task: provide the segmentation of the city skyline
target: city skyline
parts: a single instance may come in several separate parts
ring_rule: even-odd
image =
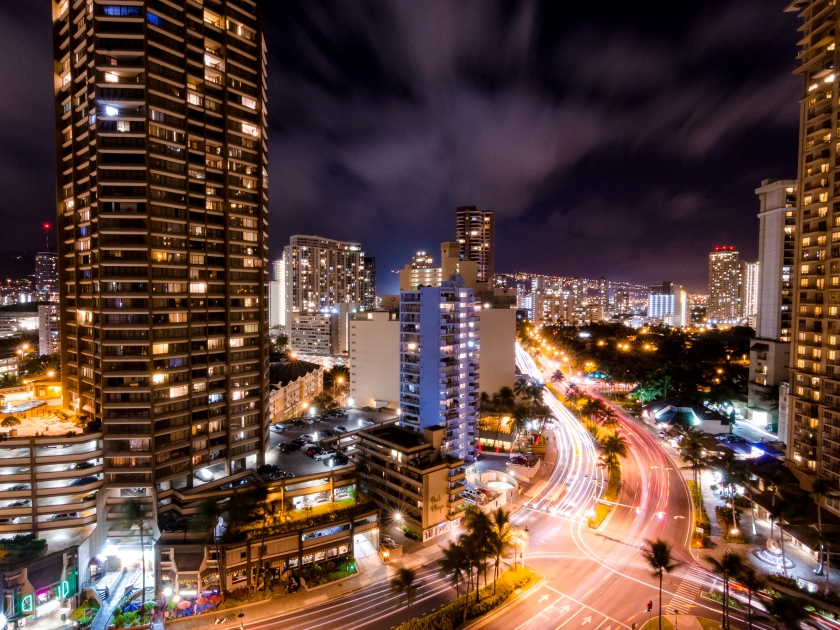
[[[458,205],[471,204],[496,211],[499,235],[495,270],[610,277],[645,284],[658,281],[665,268],[691,292],[703,288],[706,250],[732,233],[746,235],[733,243],[748,261],[757,258],[757,244],[749,237],[756,225],[753,191],[763,178],[795,176],[796,85],[792,17],[761,3],[715,2],[699,10],[671,7],[652,16],[616,10],[609,18],[597,12],[564,8],[551,15],[525,4],[507,20],[496,4],[431,12],[421,20],[390,5],[381,5],[383,19],[404,41],[378,31],[383,28],[347,5],[321,9],[287,4],[264,8],[269,52],[269,145],[277,159],[269,162],[269,180],[277,183],[270,201],[270,258],[277,258],[292,234],[318,234],[331,239],[361,242],[378,263],[382,293],[396,290],[396,271],[419,249],[430,248],[450,237],[447,216]],[[54,157],[50,143],[17,135],[20,120],[51,126],[48,11],[32,6],[2,20],[6,40],[21,50],[22,63],[5,69],[18,98],[0,103],[5,122],[0,160],[16,166],[0,176],[7,194],[0,207],[11,228],[0,236],[0,251],[43,243],[42,221],[51,221]],[[577,31],[598,33],[612,27],[622,34],[611,47],[575,66],[544,61],[574,45]],[[478,137],[480,155],[464,147],[463,132],[484,124],[523,150],[521,169],[493,151],[494,137]],[[418,36],[433,28],[463,34],[464,43],[433,50]],[[485,64],[469,51],[491,33],[510,44]],[[643,122],[633,135],[605,113],[624,108],[630,96],[640,103],[627,109]],[[743,21],[763,24],[741,42],[725,36]],[[695,123],[683,122],[689,102],[705,100]],[[644,68],[636,81],[624,85],[620,69]],[[448,167],[451,177],[438,178],[430,156]],[[332,32],[331,14],[349,28],[345,34]],[[678,43],[687,38],[696,44],[692,56],[682,51]],[[34,209],[31,221],[13,210],[24,205]],[[663,85],[661,98],[647,94],[647,85]],[[314,40],[316,32],[334,44],[325,50]],[[324,69],[306,60],[325,55]],[[302,94],[310,96],[312,105],[301,112]],[[333,115],[345,95],[348,103],[340,116]],[[530,53],[532,43],[552,55]],[[739,60],[723,69],[722,58]],[[512,76],[498,68],[519,68]],[[609,219],[615,229],[599,229]]]

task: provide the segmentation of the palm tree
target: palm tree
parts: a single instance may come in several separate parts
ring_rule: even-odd
[[[492,553],[490,545],[490,541],[493,531],[490,517],[486,514],[473,506],[470,506],[465,513],[465,525],[470,534],[466,535],[475,543],[472,551],[475,556],[472,560],[475,567],[480,567],[484,570],[485,586],[487,581],[487,565],[486,558],[490,557]],[[478,583],[478,579],[476,579],[476,588]]]
[[[775,597],[765,601],[764,605],[768,613],[775,620],[775,629],[779,630],[781,623],[790,630],[800,627],[800,622],[806,618],[806,612],[802,604],[796,599],[785,597]]]
[[[749,630],[753,629],[752,618],[752,608],[751,603],[754,594],[764,588],[765,584],[753,567],[745,564],[738,575],[738,579],[742,586],[748,590],[748,616]]]
[[[648,541],[649,549],[643,553],[653,571],[653,576],[659,578],[659,630],[662,630],[662,587],[663,577],[665,573],[670,574],[679,564],[673,563],[671,555],[672,549],[670,545],[661,539],[654,541]]]
[[[735,454],[731,451],[726,451],[722,456],[715,461],[714,468],[721,474],[722,480],[722,484],[726,486],[730,500],[732,511],[732,517],[733,529],[737,529],[737,510],[735,502],[735,495],[734,488],[735,484],[742,481],[745,473],[741,462],[736,459]]]
[[[494,559],[494,595],[496,591],[496,582],[498,578],[501,559],[505,552],[511,545],[512,534],[511,529],[510,513],[500,507],[492,513],[490,520],[491,524],[490,550]]]
[[[602,459],[606,468],[614,469],[619,464],[618,457],[626,457],[628,453],[627,441],[616,431],[598,442],[603,452]]]
[[[403,567],[398,569],[396,576],[390,582],[390,586],[393,592],[399,595],[405,595],[407,608],[408,620],[411,621],[411,600],[416,593],[418,587],[415,583],[416,571]]]
[[[619,423],[619,417],[612,407],[605,407],[602,420],[605,427],[610,428],[615,428]]]
[[[830,494],[836,489],[834,483],[823,477],[818,477],[812,484],[810,495],[815,502],[817,507],[818,522],[817,527],[820,538],[823,534],[821,515],[821,505],[822,499]],[[820,565],[817,574],[821,576],[823,572],[824,552],[824,546],[821,540],[820,547]],[[826,589],[828,584],[826,579]]]
[[[550,380],[553,383],[557,385],[562,385],[565,381],[565,377],[561,370],[558,369],[551,375]]]
[[[140,502],[135,499],[127,499],[122,506],[122,515],[125,523],[130,529],[137,525],[140,533],[141,559],[142,586],[141,603],[141,612],[145,609],[146,580],[145,561],[145,550],[144,535],[146,516],[146,504]]]
[[[464,552],[464,548],[459,544],[450,542],[448,547],[443,550],[443,556],[437,562],[440,572],[442,576],[449,576],[451,583],[456,590],[456,599],[459,595],[459,585],[464,580],[464,575],[468,569],[469,563]]]
[[[725,629],[729,627],[729,588],[730,580],[741,573],[744,568],[744,563],[741,557],[736,554],[726,551],[720,561],[714,558],[708,558],[709,562],[713,565],[715,571],[721,574],[723,581],[724,590],[723,603],[723,614],[722,627]]]
[[[795,512],[796,508],[790,504],[781,500],[776,500],[775,495],[772,504],[767,510],[771,526],[770,537],[771,539],[773,536],[774,523],[778,523],[780,535],[780,546],[782,557],[782,567],[784,576],[787,577],[786,558],[784,543],[784,533],[782,527],[783,523],[789,515]]]

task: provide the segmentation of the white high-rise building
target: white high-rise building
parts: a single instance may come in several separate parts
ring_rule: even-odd
[[[469,461],[475,460],[479,393],[478,373],[479,353],[479,317],[476,311],[475,290],[463,286],[463,278],[453,276],[436,287],[421,287],[415,291],[402,291],[400,306],[400,389],[401,423],[421,433],[428,427],[445,426],[446,432],[442,447],[444,453]]]
[[[744,296],[743,303],[743,317],[748,320],[748,325],[755,328],[756,324],[758,304],[758,295],[760,283],[760,262],[750,263],[743,262],[743,279],[744,277],[743,292]]]
[[[269,327],[272,328],[278,326],[284,333],[287,329],[286,296],[286,273],[285,256],[280,256],[282,257],[272,262],[271,270],[273,276],[269,283]]]

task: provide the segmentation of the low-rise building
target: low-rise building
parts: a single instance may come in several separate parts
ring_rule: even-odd
[[[391,423],[358,432],[359,439],[354,456],[357,462],[359,479],[362,489],[382,508],[384,517],[403,523],[420,535],[426,541],[446,532],[462,518],[466,503],[459,495],[464,489],[466,469],[464,460],[451,457],[440,452],[447,428],[441,426],[427,427],[420,433]]]
[[[269,399],[270,421],[275,422],[300,415],[309,404],[313,398],[323,391],[324,366],[300,360],[291,360],[271,364],[269,371],[270,392]]]

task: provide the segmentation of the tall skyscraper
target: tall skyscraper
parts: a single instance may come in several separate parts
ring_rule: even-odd
[[[286,304],[286,321],[289,326],[293,314],[313,314],[341,303],[363,303],[365,286],[364,254],[360,243],[339,241],[316,236],[295,235],[285,248],[286,282],[285,296]]]
[[[81,416],[101,421],[104,435],[104,476],[108,492],[132,488],[159,511],[175,507],[167,490],[183,490],[261,462],[267,441],[267,283],[268,279],[267,226],[266,49],[255,3],[250,0],[216,0],[202,5],[182,0],[144,5],[53,2],[59,249],[62,325],[60,337],[64,402]]]
[[[463,206],[456,209],[456,240],[460,247],[460,257],[464,260],[478,263],[477,281],[481,283],[487,282],[492,283],[494,279],[495,241],[495,217],[493,211],[482,211],[473,206]]]
[[[422,433],[424,429],[440,425],[447,428],[441,451],[469,462],[475,459],[475,431],[478,415],[479,386],[478,379],[479,334],[474,289],[464,287],[460,278],[455,276],[437,286],[425,286],[415,290],[401,292],[400,313],[400,390],[401,424]]]
[[[756,312],[756,334],[758,338],[789,342],[791,338],[794,290],[793,279],[795,260],[796,232],[796,180],[767,179],[755,192],[759,197],[759,263],[761,271],[759,279],[758,302]]]
[[[738,252],[731,246],[718,246],[709,254],[709,291],[708,320],[720,323],[734,323],[740,320],[743,312],[742,301],[742,269],[740,264]]]
[[[58,301],[59,296],[58,277],[58,254],[51,252],[37,252],[35,260],[36,285],[35,289],[37,301]]]
[[[372,310],[377,307],[376,292],[376,268],[375,257],[370,257],[366,256],[364,259],[364,272],[363,287],[364,285],[362,305],[364,310]]]
[[[798,56],[801,60],[800,125],[796,219],[797,242],[795,251],[792,337],[789,402],[788,457],[806,471],[827,477],[836,484],[840,478],[840,385],[839,351],[840,336],[840,290],[840,244],[834,244],[831,229],[840,224],[840,213],[835,206],[834,175],[838,150],[832,130],[835,126],[838,107],[838,83],[835,70],[837,34],[832,26],[840,16],[840,8],[831,0],[793,0],[786,9],[795,12],[804,20],[798,36],[801,49]],[[825,505],[836,513],[840,513],[840,499],[828,496]]]
[[[609,301],[610,288],[610,284],[608,280],[602,277],[598,281],[598,290],[597,303],[603,307],[603,311],[605,314],[609,311],[610,299]]]

